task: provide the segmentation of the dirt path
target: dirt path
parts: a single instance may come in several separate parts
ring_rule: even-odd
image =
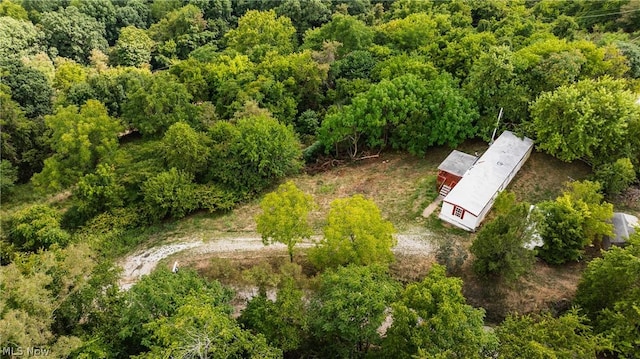
[[[198,255],[216,253],[236,253],[259,252],[266,257],[273,255],[273,252],[286,250],[286,246],[278,243],[266,247],[258,234],[244,233],[236,237],[227,237],[216,240],[204,242],[202,240],[193,238],[183,239],[151,248],[137,251],[121,260],[119,264],[123,270],[120,282],[120,287],[125,290],[130,288],[144,275],[151,273],[160,261],[174,254],[185,251]],[[394,253],[404,255],[429,255],[433,250],[433,245],[428,232],[421,233],[406,233],[395,235],[398,243],[393,249]],[[314,242],[320,239],[319,236],[298,244],[299,249],[312,247]]]
[[[423,218],[428,218],[438,207],[443,200],[443,197],[439,195],[433,202],[426,207],[422,214]]]

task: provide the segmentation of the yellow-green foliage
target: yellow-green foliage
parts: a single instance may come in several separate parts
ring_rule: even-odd
[[[308,216],[314,205],[312,196],[299,190],[292,181],[288,182],[280,186],[277,191],[267,194],[262,201],[260,205],[263,212],[256,218],[258,232],[262,234],[263,242],[266,244],[277,242],[287,245],[288,250],[291,262],[293,259],[293,250],[295,245],[303,238],[307,238],[313,233],[308,221]]]
[[[321,269],[341,266],[349,264],[366,265],[378,263],[386,265],[395,259],[391,249],[397,242],[393,236],[395,229],[390,222],[382,218],[380,210],[372,200],[366,199],[361,195],[356,195],[348,198],[334,200],[331,204],[324,233],[324,237],[310,253],[309,258],[314,265]]]

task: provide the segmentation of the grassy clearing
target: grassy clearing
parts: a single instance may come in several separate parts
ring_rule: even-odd
[[[452,150],[446,147],[437,147],[429,150],[423,158],[395,152],[383,153],[377,158],[369,159],[335,167],[327,171],[313,175],[303,174],[290,178],[301,190],[313,195],[318,208],[310,214],[310,221],[316,233],[321,233],[330,203],[335,199],[360,194],[375,201],[385,217],[393,223],[399,231],[404,232],[417,228],[427,228],[439,237],[446,238],[453,236],[469,242],[469,233],[445,225],[437,218],[438,210],[429,218],[422,218],[421,214],[425,207],[437,196],[435,182],[438,166]],[[581,180],[588,177],[590,170],[586,164],[579,162],[567,164],[543,153],[534,152],[508,189],[516,193],[518,199],[536,203],[543,200],[552,199],[559,195],[565,182],[572,179]],[[172,229],[165,233],[158,233],[159,239],[167,239],[187,237],[196,237],[206,240],[223,237],[231,233],[256,232],[255,217],[260,211],[259,207],[260,197],[236,207],[233,211],[222,213],[197,213],[175,223]],[[458,149],[468,153],[483,153],[488,147],[486,143],[478,140],[470,140],[462,144]]]
[[[563,187],[566,182],[576,180],[578,181],[587,179],[591,173],[591,169],[589,165],[579,161],[575,161],[571,163],[563,162],[549,155],[539,152],[533,152],[528,160],[509,186],[509,190],[515,192],[518,200],[522,201],[526,201],[533,204],[546,200],[550,200],[554,199],[561,194]]]
[[[314,175],[301,174],[290,179],[303,191],[312,195],[318,207],[310,215],[311,225],[320,234],[331,202],[335,199],[360,194],[375,201],[385,217],[401,230],[424,223],[419,213],[436,197],[435,186],[435,176],[437,172],[437,166],[450,151],[445,148],[438,148],[429,152],[424,159],[400,153],[384,153],[377,158],[360,161],[336,167],[328,171]],[[233,211],[218,214],[198,213],[178,222],[172,234],[168,232],[167,237],[194,235],[199,236],[205,240],[222,235],[226,232],[255,232],[255,217],[259,211],[259,198],[236,207]]]

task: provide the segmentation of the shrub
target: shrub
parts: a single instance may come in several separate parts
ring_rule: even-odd
[[[618,194],[624,191],[629,185],[635,181],[636,177],[634,166],[629,158],[621,158],[612,163],[605,164],[596,169],[595,176],[597,181],[601,183],[604,191],[609,194]]]
[[[46,249],[55,244],[63,246],[67,244],[70,239],[70,235],[60,227],[60,214],[55,210],[45,205],[34,205],[18,212],[10,218],[8,226],[9,229],[8,234],[9,241],[15,245],[21,250],[26,251],[35,251],[41,249]]]
[[[175,218],[181,218],[198,207],[198,201],[192,175],[172,168],[171,170],[163,172],[149,179],[143,183],[142,188],[145,206],[150,220],[155,221],[160,220],[168,216]]]

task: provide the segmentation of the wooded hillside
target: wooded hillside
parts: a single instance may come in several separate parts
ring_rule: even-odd
[[[573,181],[555,198],[545,198],[534,211],[508,193],[469,248],[477,279],[507,284],[529,271],[536,260],[558,265],[590,258],[584,251],[610,233],[611,200],[624,197],[637,209],[640,166],[640,0],[0,0],[0,124],[1,128],[0,357],[9,359],[30,348],[48,349],[54,357],[92,358],[293,357],[519,358],[600,357],[640,358],[640,302],[638,234],[625,249],[616,248],[589,263],[571,310],[521,316],[514,312],[492,331],[483,330],[485,310],[469,305],[462,293],[462,281],[438,264],[420,281],[400,282],[389,270],[397,230],[372,199],[359,195],[332,201],[321,231],[308,224],[307,216],[317,208],[312,197],[286,180],[306,170],[321,171],[332,165],[391,151],[424,158],[437,146],[456,147],[471,139],[490,140],[500,109],[505,113],[497,127],[534,139],[537,150],[566,163],[584,161],[592,171],[588,181]],[[153,237],[147,231],[204,211],[215,217],[262,198],[257,228],[265,243],[286,243],[290,261],[278,275],[249,272],[261,290],[237,319],[232,317],[232,290],[187,268],[175,274],[160,268],[125,292],[118,287],[117,259]],[[530,213],[546,243],[536,253],[522,248],[530,237]],[[293,247],[315,234],[322,238],[299,259]]]

